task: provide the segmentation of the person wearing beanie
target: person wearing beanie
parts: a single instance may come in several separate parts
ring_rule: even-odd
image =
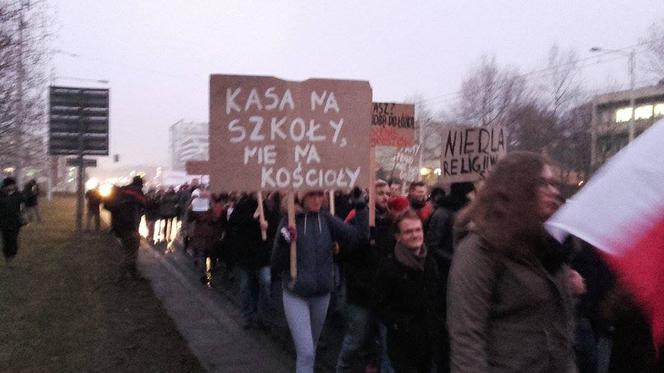
[[[390,214],[395,216],[404,211],[409,207],[409,203],[407,198],[402,196],[393,196],[389,198],[387,205]]]
[[[0,233],[2,236],[2,248],[6,266],[13,269],[13,260],[17,254],[18,250],[18,237],[21,227],[25,222],[22,217],[21,212],[23,202],[23,197],[17,188],[15,178],[8,177],[3,180],[0,190]]]

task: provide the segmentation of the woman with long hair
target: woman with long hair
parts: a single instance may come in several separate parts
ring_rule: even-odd
[[[473,228],[460,244],[454,255],[448,285],[448,307],[447,320],[450,335],[452,372],[575,372],[573,346],[574,320],[571,279],[575,273],[565,264],[565,251],[545,232],[543,224],[559,207],[560,196],[550,163],[537,153],[515,152],[508,155],[497,164],[469,208],[468,217],[473,221]]]

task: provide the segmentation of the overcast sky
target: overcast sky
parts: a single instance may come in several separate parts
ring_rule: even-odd
[[[141,163],[168,165],[168,127],[178,120],[208,121],[208,81],[211,73],[266,75],[299,81],[310,77],[369,80],[373,89],[374,101],[398,101],[419,93],[436,112],[450,106],[463,78],[484,54],[495,57],[500,65],[512,65],[524,72],[545,68],[548,50],[555,43],[564,48],[575,48],[581,58],[588,56],[589,47],[621,48],[636,44],[655,20],[664,18],[664,0],[584,1],[574,0],[360,1],[251,1],[61,0],[53,3],[56,21],[55,48],[80,56],[75,57],[59,54],[52,56],[55,76],[110,80],[108,85],[60,79],[57,84],[111,87],[111,154],[120,154],[121,166]],[[620,84],[627,87],[626,58],[603,62],[599,59],[583,70],[587,90],[598,91]],[[643,84],[649,82],[641,75],[636,81]],[[107,159],[100,166],[116,166]]]

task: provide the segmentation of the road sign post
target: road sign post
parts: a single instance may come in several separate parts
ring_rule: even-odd
[[[68,160],[68,165],[74,162],[78,169],[77,192],[76,225],[77,233],[82,231],[85,167],[91,165],[89,161],[96,161],[84,158],[85,155],[109,155],[109,89],[51,86],[49,94],[49,155],[76,155],[75,160]]]

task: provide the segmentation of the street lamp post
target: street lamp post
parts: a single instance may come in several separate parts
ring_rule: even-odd
[[[630,91],[629,95],[630,99],[630,103],[629,104],[631,112],[628,130],[628,142],[632,142],[635,136],[635,96],[634,92],[635,88],[635,61],[636,53],[633,48],[629,53],[619,50],[608,49],[599,47],[592,47],[589,52],[601,52],[618,54],[624,56],[628,58],[628,71],[630,79]]]

